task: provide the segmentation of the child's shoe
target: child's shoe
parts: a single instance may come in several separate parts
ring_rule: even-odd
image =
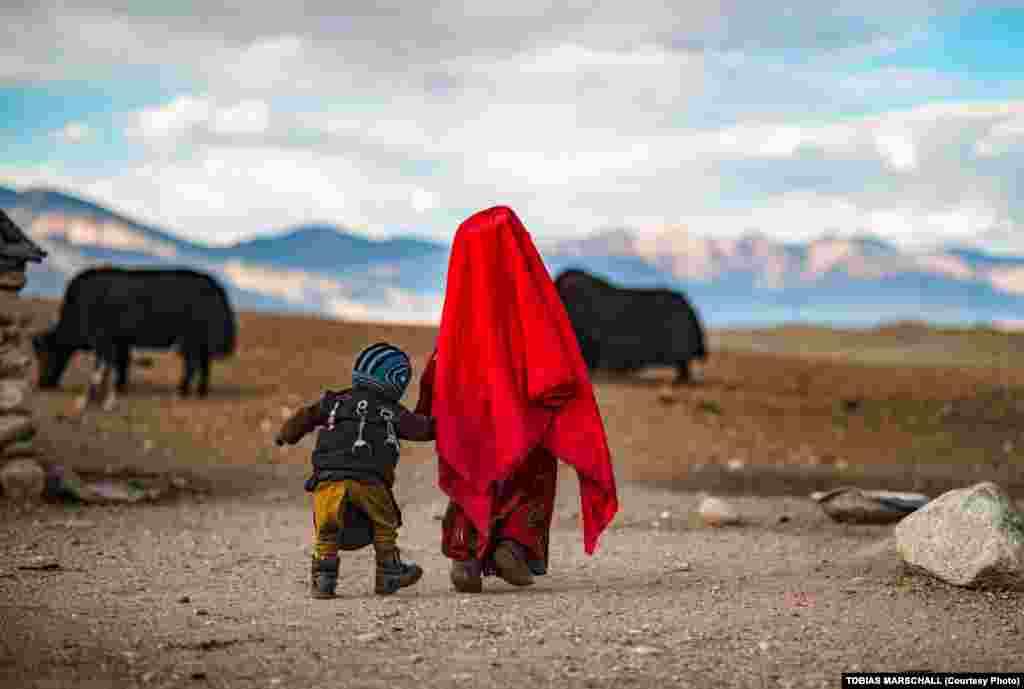
[[[319,559],[313,558],[311,573],[311,597],[315,599],[329,599],[335,597],[339,568],[339,560],[336,556]]]
[[[414,585],[423,576],[423,569],[413,562],[403,562],[397,550],[392,554],[388,555],[385,559],[378,559],[376,565],[375,594],[390,595],[402,588]]]
[[[456,591],[462,593],[482,593],[482,563],[476,559],[463,560],[465,561],[453,560],[452,563],[450,577],[452,583]]]

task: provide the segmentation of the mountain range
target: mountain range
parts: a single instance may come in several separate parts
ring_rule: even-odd
[[[782,243],[757,234],[735,239],[706,238],[681,227],[666,227],[655,233],[640,235],[625,229],[604,229],[579,240],[536,241],[552,277],[567,267],[583,268],[626,287],[666,287],[686,292],[708,326],[759,325],[798,321],[858,327],[893,320],[918,320],[949,324],[1024,324],[1024,257],[997,256],[959,246],[926,252],[909,252],[870,236],[847,238],[827,236],[805,243]],[[41,265],[30,265],[26,295],[60,297],[68,280],[79,271],[96,264],[187,266],[209,271],[221,279],[238,309],[300,311],[356,320],[438,323],[440,316],[450,246],[409,236],[377,241],[333,225],[311,225],[289,228],[223,247],[187,241],[171,231],[146,225],[85,199],[50,189],[15,190],[0,186],[0,207],[50,254]]]

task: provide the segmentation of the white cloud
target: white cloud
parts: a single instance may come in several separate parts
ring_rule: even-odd
[[[167,103],[147,108],[134,114],[126,132],[129,137],[155,149],[165,151],[184,145],[195,145],[212,138],[236,138],[247,140],[266,134],[270,128],[272,115],[269,104],[263,100],[247,99],[223,105],[208,96],[182,95]]]
[[[594,49],[583,45],[572,43],[562,43],[546,51],[534,55],[517,67],[520,71],[530,74],[548,74],[552,73],[574,75],[583,70],[597,69],[602,71],[622,67],[660,68],[675,57],[663,49],[652,46],[646,46],[638,50],[630,51],[615,51]]]
[[[514,206],[539,236],[579,236],[607,226],[632,226],[648,233],[663,225],[682,223],[700,234],[731,237],[755,230],[783,240],[803,240],[829,233],[844,235],[874,233],[907,246],[1001,236],[1003,246],[1021,246],[1013,214],[1020,202],[1014,193],[1018,167],[1003,159],[997,168],[986,167],[991,158],[964,159],[963,152],[981,148],[984,141],[1013,141],[1024,102],[940,104],[838,121],[773,123],[750,122],[709,130],[624,125],[639,132],[629,136],[595,125],[581,127],[571,104],[470,107],[443,104],[427,107],[413,120],[396,117],[409,103],[399,100],[382,118],[376,110],[316,113],[282,120],[263,99],[218,102],[206,96],[186,96],[139,114],[136,134],[159,154],[159,142],[171,141],[189,154],[172,157],[157,155],[143,164],[102,180],[76,176],[54,167],[0,171],[16,183],[54,182],[78,190],[136,216],[206,241],[224,241],[297,223],[328,221],[375,233],[402,228],[449,239],[462,213],[500,203]],[[287,141],[298,130],[323,136],[314,146]],[[407,170],[409,160],[429,161],[430,173]],[[458,123],[457,113],[464,108],[475,115]],[[1003,156],[1020,155],[1006,147]]]
[[[781,241],[808,241],[826,234],[847,237],[870,234],[879,236],[906,248],[927,249],[950,243],[967,243],[998,225],[999,215],[994,209],[981,203],[968,203],[939,209],[913,203],[891,206],[863,204],[839,197],[810,194],[788,194],[737,212],[683,216],[682,224],[700,234],[719,237],[736,237],[757,232]]]
[[[413,190],[410,203],[414,211],[420,214],[424,212],[438,207],[439,203],[437,195],[421,188],[417,188]]]
[[[164,105],[147,108],[136,114],[134,124],[128,128],[127,134],[148,144],[160,147],[177,144],[196,128],[207,123],[213,110],[213,106],[207,98],[183,95]]]
[[[288,35],[257,41],[243,48],[219,66],[227,76],[235,81],[241,88],[273,89],[295,75],[292,69],[295,65],[301,65],[304,58],[304,42],[299,36]]]
[[[386,168],[378,169],[345,155],[263,145],[255,146],[210,145],[191,156],[157,157],[137,167],[126,169],[112,176],[95,179],[77,177],[53,168],[0,168],[0,184],[9,183],[19,186],[52,185],[76,191],[137,219],[169,228],[191,239],[211,243],[229,242],[254,234],[304,223],[330,222],[380,236],[383,227],[404,227],[415,217],[428,219],[439,210],[439,193],[406,181],[396,171]]]
[[[993,127],[986,137],[977,142],[975,150],[978,155],[989,157],[996,157],[1017,150],[1024,150],[1024,108],[1021,108]]]
[[[520,0],[516,3],[452,0],[418,4],[401,2],[345,3],[311,0],[252,8],[230,3],[184,1],[172,11],[137,4],[117,7],[88,0],[7,3],[0,12],[12,54],[24,56],[24,66],[72,69],[83,66],[172,62],[174,58],[202,65],[216,53],[213,46],[249,46],[238,79],[260,77],[250,66],[264,67],[270,75],[276,65],[302,51],[310,41],[327,41],[344,61],[361,58],[368,71],[398,70],[408,64],[435,64],[458,55],[503,56],[549,42],[553,36],[566,36],[592,50],[609,50],[639,43],[656,43],[662,46],[696,45],[704,50],[769,51],[798,48],[810,54],[827,56],[858,49],[884,54],[923,21],[940,12],[955,13],[977,4],[963,0],[907,0],[896,5],[875,0],[824,5],[808,0],[789,2],[783,10],[775,5],[725,0],[682,4],[665,0],[636,0],[595,6],[591,3],[552,3],[548,0]],[[63,59],[57,59],[51,46],[61,44]]]
[[[797,127],[785,125],[751,123],[739,125],[714,132],[684,135],[686,141],[679,146],[691,152],[691,156],[743,157],[784,158],[791,157],[802,144],[810,142],[809,133]]]
[[[386,117],[378,119],[373,117],[362,120],[331,120],[326,123],[327,130],[332,133],[347,133],[362,137],[377,145],[396,147],[406,150],[424,150],[433,147],[433,138],[415,118],[401,119]]]
[[[266,133],[270,125],[270,108],[265,101],[249,99],[216,111],[211,123],[211,131],[217,134],[229,135],[257,135]]]
[[[157,217],[191,237],[207,241],[227,241],[258,230],[267,230],[283,225],[320,219],[348,222],[353,210],[347,203],[348,196],[361,177],[346,159],[264,147],[238,147],[210,146],[194,157],[153,163],[91,186],[101,198],[117,198],[122,195],[133,199],[133,205],[148,217]]]
[[[195,90],[136,113],[126,131],[149,159],[116,175],[71,174],[55,164],[6,171],[10,180],[52,180],[192,236],[222,240],[297,222],[328,220],[374,231],[399,226],[447,238],[457,224],[451,214],[496,203],[513,204],[541,234],[579,235],[607,225],[655,226],[680,222],[731,235],[753,229],[793,239],[822,233],[875,231],[907,243],[925,235],[961,238],[976,232],[1012,232],[1023,213],[1016,161],[1024,152],[1024,104],[961,102],[967,82],[923,69],[852,71],[850,66],[928,37],[918,26],[939,12],[954,12],[973,3],[909,0],[898,7],[875,0],[823,4],[802,0],[779,7],[729,1],[684,4],[645,0],[586,9],[531,0],[511,4],[446,2],[337,8],[337,4],[306,2],[241,14],[217,3],[163,17],[119,16],[74,0],[23,12],[5,8],[8,55],[0,54],[0,79],[47,79],[119,64],[149,64],[172,70]],[[895,101],[926,104],[864,117],[835,116]],[[56,43],[66,57],[53,58]]]
[[[70,191],[80,189],[83,181],[80,177],[68,173],[59,166],[52,164],[43,164],[39,165],[0,167],[0,184],[22,189],[43,186]]]
[[[550,151],[493,151],[486,156],[486,164],[492,173],[503,173],[521,182],[544,186],[563,186],[572,184],[584,178],[597,178],[620,171],[627,171],[646,164],[651,156],[648,147],[642,143],[623,150],[613,151],[592,151],[584,150],[570,153]]]
[[[899,171],[914,170],[917,166],[916,148],[912,137],[905,133],[879,133],[875,138],[877,148],[888,166],[894,170]]]
[[[55,137],[60,141],[64,143],[75,144],[84,142],[92,138],[94,133],[87,123],[73,121],[67,123],[64,127],[54,133]]]

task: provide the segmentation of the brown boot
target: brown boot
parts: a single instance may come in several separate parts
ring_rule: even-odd
[[[453,559],[450,574],[451,581],[456,591],[462,593],[482,593],[482,565],[480,561],[475,559],[461,561]]]
[[[381,595],[390,595],[405,587],[411,586],[418,582],[423,574],[423,569],[413,562],[403,562],[400,557],[399,552],[396,550],[391,553],[378,555],[376,566],[375,593]]]
[[[533,576],[527,564],[525,554],[519,544],[510,540],[504,540],[496,547],[493,558],[499,577],[511,584],[517,586],[528,586],[534,583]]]

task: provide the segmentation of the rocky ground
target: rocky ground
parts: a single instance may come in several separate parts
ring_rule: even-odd
[[[40,459],[95,473],[151,473],[170,488],[158,502],[121,506],[0,503],[0,682],[2,687],[659,687],[836,687],[843,671],[910,669],[1024,671],[1024,594],[963,590],[906,572],[893,551],[891,526],[847,526],[830,521],[806,494],[843,483],[931,493],[994,478],[1020,500],[1024,372],[960,359],[954,365],[898,366],[899,353],[929,346],[919,328],[885,334],[884,362],[805,352],[810,337],[745,343],[746,350],[714,351],[697,384],[664,398],[661,373],[621,381],[598,377],[596,387],[621,483],[622,510],[593,558],[583,555],[573,476],[564,475],[552,543],[552,573],[522,591],[490,578],[482,595],[454,594],[439,549],[442,501],[436,489],[431,445],[407,445],[397,490],[406,517],[401,539],[405,554],[423,565],[427,574],[416,587],[387,598],[372,595],[372,555],[368,549],[345,557],[339,599],[315,602],[307,597],[310,518],[302,481],[310,443],[278,451],[268,442],[285,412],[345,375],[356,351],[368,342],[389,338],[409,348],[420,367],[432,344],[431,330],[243,315],[239,357],[215,366],[211,399],[176,401],[171,394],[181,367],[173,355],[156,355],[154,368],[135,370],[135,383],[115,412],[74,422],[64,418],[85,381],[87,362],[77,361],[61,390],[37,394]],[[727,496],[745,519],[739,527],[711,528],[694,516],[703,489]]]
[[[0,687],[316,687],[330,685],[352,687],[554,686],[559,687],[835,687],[843,671],[911,669],[1021,671],[1024,648],[1024,594],[968,591],[907,574],[892,550],[889,526],[846,526],[829,521],[812,501],[799,498],[731,497],[746,520],[742,526],[711,529],[693,517],[699,496],[628,484],[622,487],[624,509],[594,558],[582,554],[573,477],[563,480],[552,547],[553,571],[530,589],[516,589],[490,578],[482,595],[453,594],[439,550],[440,502],[427,464],[404,467],[399,492],[407,525],[400,536],[406,556],[423,564],[427,574],[416,587],[387,598],[372,595],[372,557],[368,549],[345,557],[338,600],[316,601],[307,598],[309,520],[297,468],[264,470],[224,493],[190,491],[157,505],[121,507],[40,506],[27,512],[8,505],[2,515],[0,546],[7,555],[0,567]]]

